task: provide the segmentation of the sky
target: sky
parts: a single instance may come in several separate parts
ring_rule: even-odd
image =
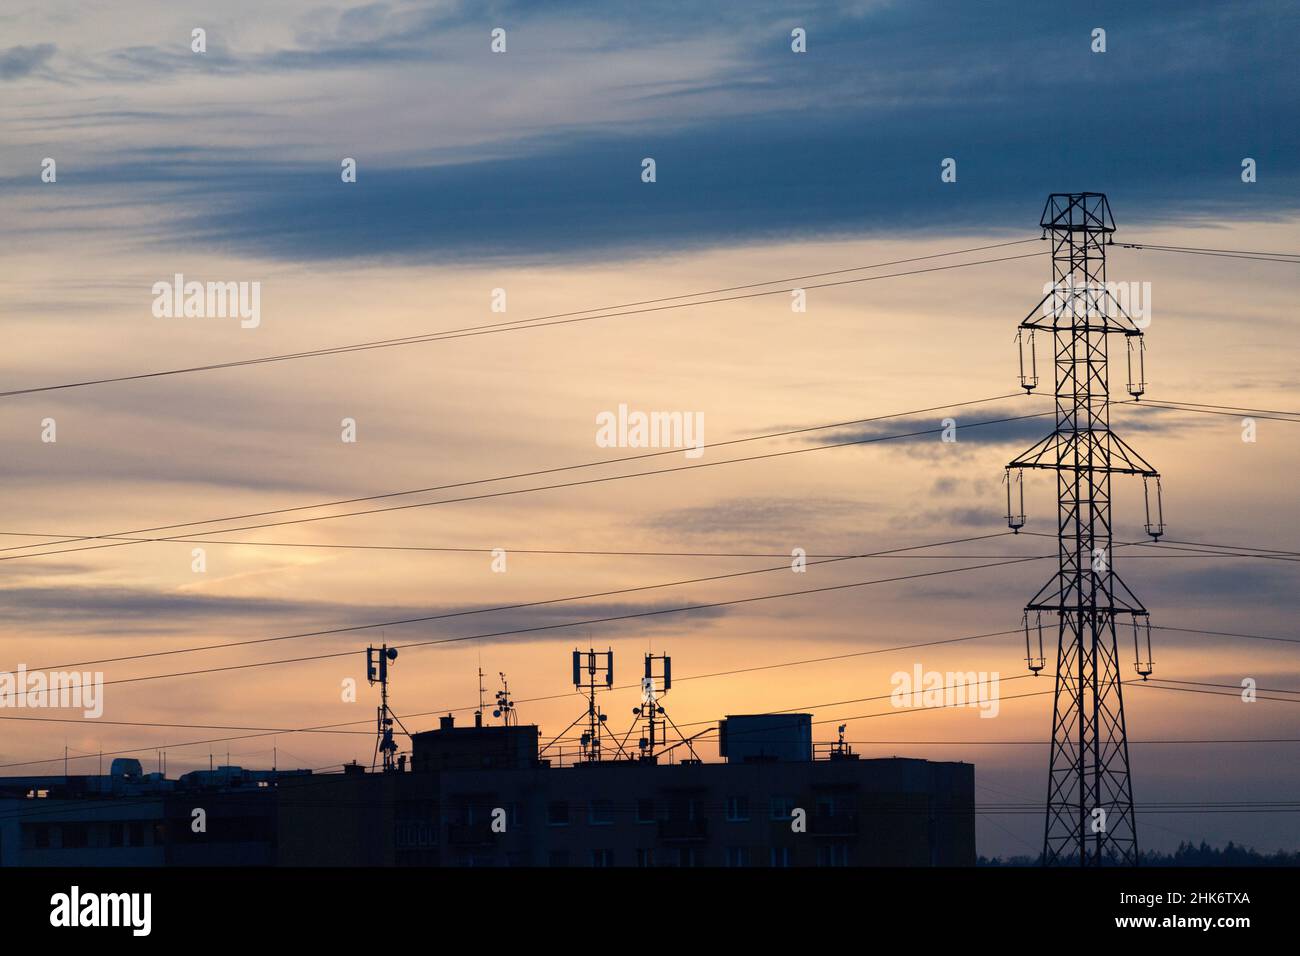
[[[1036,238],[1048,192],[1105,191],[1117,222],[1115,241],[1245,250],[1300,250],[1295,6],[1282,3],[1091,4],[1073,11],[1003,3],[690,4],[228,3],[15,3],[0,10],[0,309],[7,331],[2,392],[277,355],[770,282],[769,295],[367,351],[2,397],[1,667],[43,667],[153,653],[165,656],[93,665],[109,680],[328,654],[342,656],[108,686],[99,721],[13,724],[0,741],[0,773],[61,772],[65,745],[77,769],[94,773],[99,751],[167,748],[170,774],[226,761],[226,743],[183,745],[235,732],[117,722],[294,728],[355,721],[355,734],[279,734],[229,742],[231,763],[324,768],[371,757],[374,693],[364,684],[365,643],[432,641],[819,588],[1039,554],[1040,561],[728,606],[407,649],[394,666],[392,702],[413,732],[449,709],[469,720],[483,669],[490,698],[505,671],[521,718],[555,737],[585,707],[567,681],[574,646],[615,649],[619,683],[636,682],[643,652],[672,653],[676,683],[664,703],[676,722],[698,731],[725,713],[807,709],[823,742],[843,720],[859,754],[972,761],[983,804],[1043,800],[1051,679],[1027,677],[1017,634],[900,651],[887,648],[1013,629],[1055,562],[1051,538],[1003,535],[1002,466],[1050,430],[1050,418],[973,425],[1052,409],[1049,398],[1019,395],[1014,334],[1052,276],[1043,243],[813,279],[804,276]],[[1116,550],[1115,568],[1151,611],[1157,676],[1226,687],[1221,697],[1149,685],[1124,688],[1142,846],[1168,851],[1184,838],[1300,850],[1293,817],[1277,813],[1142,813],[1143,802],[1288,800],[1300,782],[1294,743],[1174,744],[1155,741],[1298,737],[1293,701],[1241,702],[1233,687],[1300,688],[1300,664],[1288,644],[1162,629],[1193,628],[1295,639],[1296,579],[1287,562],[1131,547]],[[1147,289],[1149,398],[1281,410],[1297,408],[1295,265],[1111,247],[1108,277]],[[1162,473],[1171,539],[1296,551],[1294,424],[1257,417],[1257,441],[1243,442],[1241,416],[1116,406],[1112,427]],[[670,468],[665,474],[230,533],[257,518],[164,532],[208,536],[205,571],[193,571],[193,541],[33,548],[58,536],[105,535],[533,472],[636,453],[597,445],[597,416],[620,407],[701,414],[708,444],[833,423],[857,424],[732,446],[288,515],[306,517]],[[891,674],[923,670],[999,672],[1003,699],[996,719],[965,708],[919,713],[890,707]],[[260,320],[154,316],[154,285],[180,273],[189,280],[260,283]],[[590,594],[590,599],[180,655],[167,651]],[[1037,853],[1042,816],[980,816],[980,853]],[[1115,478],[1115,540],[1142,539],[1141,480]],[[1027,475],[1027,532],[1054,533],[1051,477]],[[847,555],[978,538],[928,550],[790,569],[788,554]],[[820,449],[815,444],[935,429],[952,416],[957,433]],[[624,731],[640,694],[630,687],[603,697],[611,725]],[[537,554],[528,551],[743,553],[768,557]],[[985,258],[1002,262],[814,287]],[[788,276],[808,287],[806,312],[791,311]],[[712,677],[696,676],[820,658],[837,659]],[[789,451],[800,453],[728,465],[727,458]],[[807,53],[791,51],[793,29],[806,30]],[[491,52],[492,29],[505,29],[506,52]]]

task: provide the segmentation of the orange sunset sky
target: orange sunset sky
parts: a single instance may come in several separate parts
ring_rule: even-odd
[[[1051,410],[1050,397],[1018,395],[1014,332],[1052,276],[1044,242],[875,271],[1034,253],[1007,261],[810,290],[805,314],[783,294],[383,349],[2,397],[0,668],[40,668],[770,569],[762,574],[326,636],[93,665],[110,680],[346,652],[343,656],[106,686],[100,721],[71,712],[0,710],[0,731],[3,774],[51,773],[96,772],[98,752],[136,751],[149,770],[164,747],[170,775],[217,763],[322,768],[371,759],[375,693],[364,684],[364,649],[808,589],[1038,554],[1042,561],[721,608],[408,649],[393,666],[393,706],[412,732],[435,726],[438,712],[471,720],[481,666],[490,699],[504,670],[521,718],[556,736],[585,707],[568,682],[572,648],[614,648],[620,686],[639,678],[643,652],[672,653],[676,684],[664,703],[676,722],[697,732],[724,714],[806,708],[825,742],[842,719],[858,753],[974,762],[980,802],[1037,804],[1043,799],[1051,695],[1004,699],[994,720],[967,709],[909,713],[886,700],[895,671],[999,671],[1003,698],[1050,689],[1050,677],[1027,678],[1018,634],[848,658],[841,655],[1011,629],[1055,562],[1054,540],[1021,534],[791,571],[782,557],[575,555],[559,551],[857,554],[1005,532],[1002,466],[1051,428],[1049,418],[964,430],[969,423]],[[1197,4],[1183,9],[1176,33],[1214,50],[1190,64],[1144,14],[1102,4],[1113,47],[1104,67],[1088,59],[1088,20],[1059,16],[1007,34],[1011,9],[924,33],[908,4],[735,8],[706,26],[669,7],[616,17],[586,4],[478,10],[454,4],[286,5],[276,14],[239,1],[212,13],[190,4],[131,3],[135,11],[19,3],[0,33],[0,312],[6,328],[2,392],[274,355],[715,290],[1036,237],[1049,191],[1107,191],[1122,241],[1247,250],[1300,250],[1294,119],[1295,83],[1223,89],[1232,63],[1286,60],[1282,14],[1261,3],[1226,24]],[[1289,814],[1143,813],[1143,802],[1289,800],[1300,782],[1295,743],[1197,744],[1159,741],[1298,737],[1295,700],[1241,702],[1231,687],[1300,688],[1295,644],[1156,629],[1156,676],[1230,687],[1219,696],[1154,686],[1125,688],[1142,844],[1167,851],[1184,839],[1300,849]],[[1113,248],[1108,277],[1150,285],[1147,372],[1150,398],[1279,410],[1296,409],[1296,265]],[[596,416],[619,408],[702,412],[708,443],[995,397],[980,405],[707,450],[700,463],[958,422],[955,444],[926,436],[587,485],[228,533],[252,519],[157,532],[206,538],[206,572],[192,571],[192,541],[38,546],[44,537],[106,535],[550,469],[633,453],[596,446]],[[1241,417],[1121,405],[1111,426],[1162,473],[1171,539],[1296,551],[1297,425],[1258,417],[1256,442],[1243,443]],[[1130,547],[1116,550],[1115,567],[1163,626],[1297,639],[1294,562]],[[261,321],[153,317],[151,286],[180,273],[191,279],[261,282]],[[281,516],[310,517],[695,463],[679,455]],[[1062,98],[1085,94],[1109,114],[1111,151],[1078,148],[1051,118]],[[1037,853],[1041,811],[978,818],[981,854]],[[1141,480],[1115,478],[1115,540],[1142,540]],[[1054,533],[1054,483],[1044,472],[1026,476],[1028,531]],[[1000,64],[1076,58],[1075,79],[1018,80]],[[287,733],[193,745],[239,733],[205,727],[300,728],[350,723],[353,733]],[[626,687],[602,698],[620,736],[640,695]],[[790,28],[809,28],[807,62],[788,64]],[[502,22],[510,52],[493,59],[487,33]],[[192,27],[207,27],[208,54],[190,52]],[[1241,157],[1259,160],[1259,182],[1240,181]],[[715,676],[719,672],[828,657],[835,660]],[[957,157],[958,182],[940,182],[940,160]],[[357,158],[357,183],[340,182],[342,158]],[[43,158],[57,159],[57,182],[41,183]],[[641,182],[642,158],[656,158],[657,182]],[[507,549],[507,572],[492,571],[492,548]],[[496,288],[507,290],[507,314],[489,310]],[[340,441],[342,419],[356,420],[357,442]],[[361,685],[354,704],[340,699],[345,678]]]

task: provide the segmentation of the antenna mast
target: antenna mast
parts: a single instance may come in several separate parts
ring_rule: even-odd
[[[508,683],[504,672],[498,672],[502,688],[496,692],[496,706],[493,712],[494,717],[502,718],[506,727],[517,725],[518,717],[515,713],[515,703],[509,694]]]
[[[587,720],[588,728],[581,736],[583,759],[589,762],[599,762],[601,758],[601,733],[608,733],[605,724],[607,717],[597,706],[597,691],[603,684],[603,689],[611,689],[613,685],[613,649],[597,653],[593,648],[585,652],[575,649],[572,658],[572,677],[575,688],[586,693],[588,700]]]
[[[644,674],[641,682],[642,702],[640,706],[633,708],[634,724],[644,721],[646,725],[646,732],[638,741],[639,759],[649,762],[656,762],[656,750],[660,744],[667,742],[666,726],[671,725],[690,751],[693,758],[698,759],[691,742],[684,738],[668,716],[661,702],[672,686],[671,657],[666,654],[656,655],[647,652],[644,657]]]
[[[381,691],[381,701],[377,711],[377,727],[375,755],[372,759],[372,771],[381,754],[383,773],[394,772],[397,768],[396,751],[398,750],[393,731],[394,718],[389,708],[388,699],[388,665],[398,657],[397,648],[388,648],[386,644],[376,648],[370,645],[367,650],[367,675],[370,685],[379,684]]]

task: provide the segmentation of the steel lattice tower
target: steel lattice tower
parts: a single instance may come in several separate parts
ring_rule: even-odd
[[[1138,856],[1117,636],[1117,617],[1133,627],[1138,673],[1144,678],[1151,672],[1148,612],[1112,570],[1111,475],[1142,475],[1147,489],[1147,532],[1157,539],[1162,532],[1158,473],[1109,429],[1108,343],[1113,334],[1125,335],[1129,360],[1129,392],[1136,400],[1144,391],[1142,331],[1106,286],[1105,251],[1114,223],[1106,197],[1096,192],[1049,195],[1040,223],[1052,245],[1053,281],[1041,303],[1019,326],[1022,386],[1031,391],[1037,384],[1034,336],[1040,334],[1052,342],[1056,409],[1056,430],[1007,465],[1008,521],[1017,530],[1023,523],[1023,468],[1057,472],[1059,569],[1025,607],[1028,664],[1035,673],[1043,667],[1042,634],[1044,616],[1057,618],[1058,649],[1043,858],[1044,864],[1136,865]],[[1020,490],[1019,515],[1011,497],[1018,482]],[[1143,631],[1147,642],[1145,662],[1138,646]],[[1038,646],[1035,656],[1031,638],[1036,627]]]

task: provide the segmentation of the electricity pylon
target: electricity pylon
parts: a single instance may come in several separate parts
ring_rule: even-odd
[[[1112,334],[1124,335],[1129,358],[1129,392],[1136,401],[1144,390],[1142,330],[1106,285],[1104,252],[1115,227],[1106,196],[1098,193],[1050,194],[1039,223],[1052,244],[1053,281],[1039,305],[1020,325],[1021,383],[1029,392],[1038,384],[1034,334],[1043,333],[1052,342],[1056,409],[1056,430],[1007,465],[1008,521],[1014,530],[1023,525],[1023,469],[1038,468],[1057,472],[1059,569],[1026,606],[1024,617],[1029,668],[1036,673],[1043,667],[1042,616],[1057,616],[1058,647],[1043,864],[1136,865],[1138,854],[1116,627],[1117,618],[1126,617],[1133,627],[1137,672],[1145,679],[1151,672],[1149,613],[1112,569],[1111,474],[1142,475],[1147,501],[1147,533],[1157,540],[1163,531],[1158,473],[1109,428],[1108,342]],[[1013,506],[1013,486],[1020,486],[1019,513]],[[1145,661],[1138,646],[1141,635],[1146,639]],[[1036,627],[1037,654],[1030,638]]]

